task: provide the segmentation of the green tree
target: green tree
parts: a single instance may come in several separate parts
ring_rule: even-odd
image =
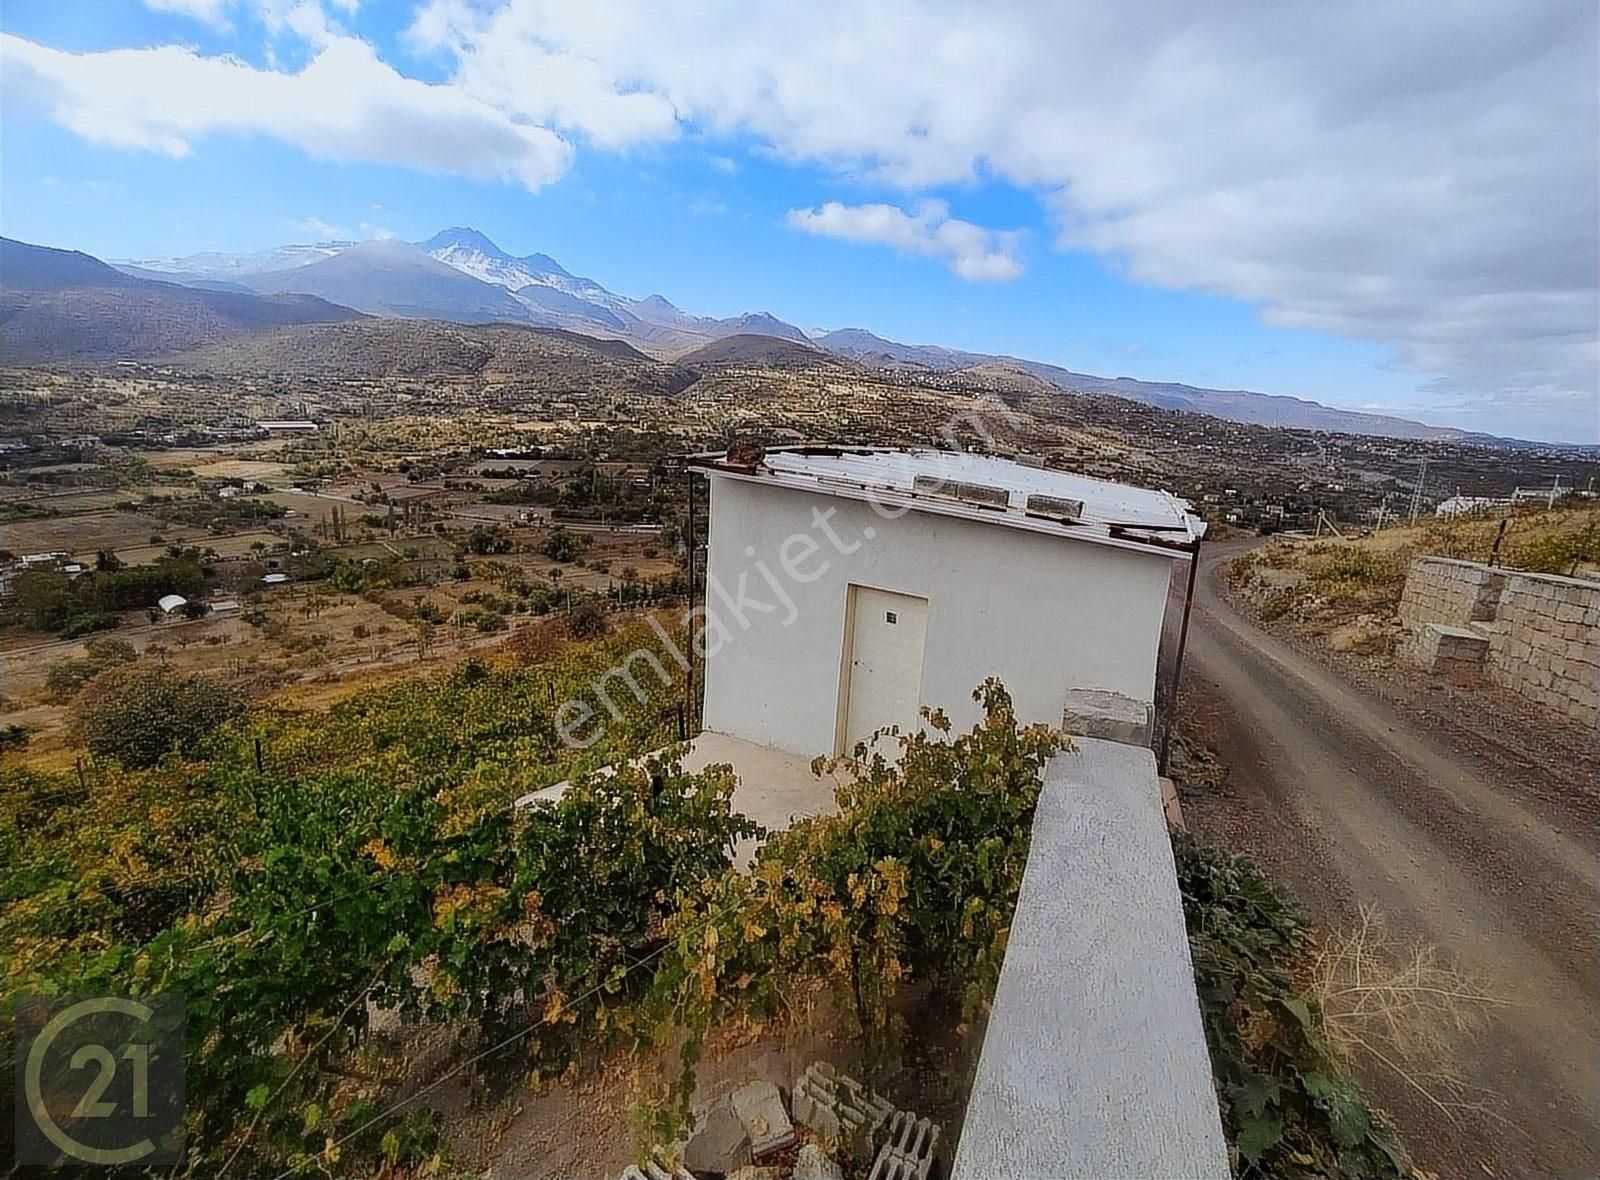
[[[609,620],[599,604],[589,600],[577,607],[568,619],[568,628],[573,637],[581,639],[590,639],[605,635],[609,630]]]
[[[15,582],[15,608],[29,627],[40,630],[52,630],[60,626],[71,612],[73,601],[70,584],[64,576],[53,571],[33,570],[20,575]]]
[[[162,664],[146,666],[119,666],[100,673],[83,688],[74,707],[74,719],[88,749],[98,756],[115,758],[132,769],[154,766],[172,749],[192,754],[219,725],[245,711],[245,699],[236,689],[204,676],[177,672]]]
[[[512,542],[500,528],[479,525],[473,528],[468,538],[468,547],[473,554],[482,555],[504,554],[512,551]]]
[[[561,562],[571,562],[581,555],[588,547],[590,542],[588,537],[570,531],[563,527],[557,526],[546,539],[541,548],[542,553],[551,560]]]

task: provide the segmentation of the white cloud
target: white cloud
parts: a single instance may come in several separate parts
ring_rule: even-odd
[[[319,0],[143,0],[145,6],[155,11],[185,16],[224,30],[230,29],[229,10],[252,11],[273,33],[325,18]],[[359,8],[360,0],[328,0],[348,15],[353,15]]]
[[[1592,436],[1597,353],[1596,6],[1582,2],[1528,5],[1524,0],[1443,0],[1431,5],[1309,4],[1073,3],[818,0],[806,5],[740,0],[621,0],[599,5],[513,0],[486,8],[459,0],[432,0],[415,21],[456,59],[459,84],[517,113],[540,119],[551,109],[491,80],[581,68],[588,81],[560,115],[565,126],[605,129],[611,142],[633,141],[606,111],[618,94],[656,113],[639,138],[661,138],[667,110],[705,134],[749,137],[781,158],[818,163],[908,190],[995,176],[1040,193],[1057,223],[1060,245],[1106,254],[1139,280],[1252,300],[1269,320],[1393,345],[1397,364],[1474,395],[1536,394],[1556,408],[1581,391]]]
[[[894,205],[877,203],[849,206],[833,200],[816,209],[790,209],[787,218],[789,225],[815,235],[833,237],[849,241],[883,243],[908,253],[938,258],[960,277],[971,280],[1009,280],[1019,277],[1023,269],[1015,254],[1018,234],[995,231],[950,216],[945,201],[924,200],[911,213]]]
[[[309,62],[295,73],[259,69],[232,57],[208,57],[178,46],[78,54],[51,49],[13,35],[0,34],[5,102],[41,106],[57,121],[90,142],[185,157],[197,139],[216,134],[265,134],[292,144],[319,159],[401,165],[429,172],[514,181],[533,191],[559,178],[570,165],[571,146],[550,130],[521,123],[455,87],[429,84],[397,74],[363,41],[324,29]]]
[[[218,27],[225,27],[228,23],[224,12],[231,0],[144,0],[147,7],[155,11],[165,12],[188,17]]]
[[[1442,0],[1425,6],[1344,2],[1270,4],[997,0],[981,7],[950,0],[818,0],[802,5],[773,0],[429,0],[416,11],[406,43],[446,65],[448,86],[403,78],[306,0],[237,0],[315,50],[300,74],[280,74],[172,48],[70,56],[6,37],[5,97],[38,97],[59,121],[98,142],[184,153],[199,136],[226,131],[271,133],[323,158],[380,160],[438,171],[545,184],[567,168],[570,138],[616,150],[683,136],[754,144],[758,151],[900,188],[910,204],[934,186],[999,179],[1040,195],[1064,248],[1095,251],[1140,281],[1248,299],[1269,322],[1391,344],[1398,365],[1437,380],[1440,396],[1567,414],[1577,392],[1592,435],[1597,364],[1597,14],[1584,0]],[[154,0],[204,12],[225,11],[218,0]]]
[[[414,47],[426,51],[450,51],[457,62],[456,83],[462,90],[521,118],[579,133],[598,146],[615,149],[645,142],[675,138],[679,131],[678,111],[659,91],[631,85],[615,76],[610,64],[566,46],[549,46],[537,36],[542,15],[511,6],[492,15],[461,0],[434,0],[420,8],[405,36]]]
[[[344,227],[315,216],[294,219],[291,223],[297,232],[319,241],[342,240],[351,237]]]

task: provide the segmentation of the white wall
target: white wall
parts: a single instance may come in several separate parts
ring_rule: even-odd
[[[707,608],[705,728],[802,755],[829,754],[834,748],[847,596],[852,581],[929,598],[922,704],[943,707],[959,730],[979,718],[970,692],[988,675],[998,675],[1011,693],[1021,720],[1060,724],[1065,694],[1071,688],[1100,688],[1150,703],[1172,559],[914,510],[891,520],[867,503],[723,477],[712,477]],[[773,611],[731,607],[717,587],[737,602],[742,577],[748,598],[772,605]],[[823,526],[813,515],[834,510]]]
[[[1080,738],[1075,751],[1053,758],[1045,769],[1026,870],[967,1108],[952,1177],[956,1180],[1144,1180],[1148,1178],[1227,1180],[1230,1171],[1195,984],[1175,866],[1151,750]]]

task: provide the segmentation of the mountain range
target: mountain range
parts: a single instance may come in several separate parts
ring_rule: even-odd
[[[364,318],[359,312],[306,293],[262,295],[249,290],[221,290],[132,276],[82,252],[51,249],[0,238],[0,353],[8,363],[21,364],[60,361],[91,361],[167,354],[273,328],[304,324],[340,322]]]
[[[512,323],[625,342],[658,359],[694,363],[778,363],[787,368],[839,356],[872,367],[1021,374],[1068,392],[1095,393],[1252,424],[1419,439],[1496,441],[1490,437],[1378,414],[1338,409],[1295,397],[1078,373],[1055,365],[1021,358],[890,341],[861,328],[808,332],[764,311],[717,319],[688,313],[657,293],[638,300],[612,292],[595,280],[573,274],[547,254],[510,255],[476,229],[457,227],[422,241],[325,242],[244,254],[206,253],[174,258],[125,259],[109,265],[87,255],[0,239],[0,341],[12,363],[167,355],[269,327],[373,317],[435,320],[465,324]]]

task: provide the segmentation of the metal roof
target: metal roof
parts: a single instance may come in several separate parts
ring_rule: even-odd
[[[1120,547],[1185,557],[1206,530],[1205,522],[1192,513],[1190,503],[1170,493],[1027,465],[994,456],[926,449],[802,446],[690,456],[688,464],[711,474],[951,516]]]

